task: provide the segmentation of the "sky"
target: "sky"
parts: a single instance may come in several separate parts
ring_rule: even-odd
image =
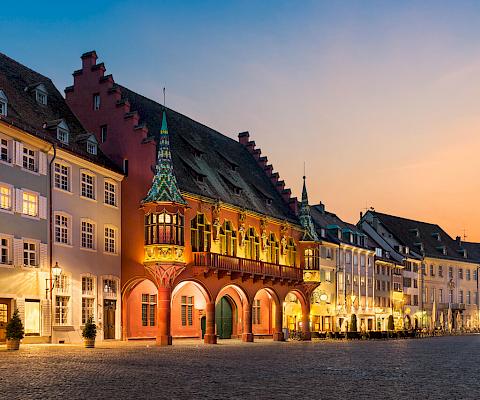
[[[305,161],[310,204],[323,202],[328,210],[353,223],[358,221],[360,211],[373,206],[378,211],[439,224],[453,236],[466,234],[466,241],[480,241],[479,173],[480,163],[480,2],[470,1],[188,1],[97,1],[75,2],[6,2],[0,9],[1,51],[33,69],[50,77],[61,91],[73,82],[71,73],[80,67],[80,54],[94,49],[116,81],[153,99],[162,100],[162,88],[166,85],[168,106],[233,138],[246,129],[295,196],[300,196]]]

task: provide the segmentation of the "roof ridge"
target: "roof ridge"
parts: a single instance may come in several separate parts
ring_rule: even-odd
[[[422,224],[435,226],[440,228],[441,229],[446,232],[441,226],[436,223],[422,221],[409,218],[407,218],[395,215],[375,211],[372,212],[379,215],[383,215],[385,216],[403,220]]]
[[[53,81],[48,77],[36,71],[21,63],[2,52],[0,52],[0,56],[5,58],[9,60],[8,61],[13,63],[20,67],[24,68],[24,69],[49,81],[53,83]],[[42,82],[37,82],[40,83]]]

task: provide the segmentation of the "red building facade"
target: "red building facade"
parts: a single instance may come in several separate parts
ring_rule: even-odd
[[[317,239],[307,235],[304,220],[309,218],[301,213],[302,222],[297,215],[297,202],[266,158],[250,139],[247,132],[239,134],[238,142],[136,93],[116,83],[111,75],[105,75],[105,65],[97,62],[96,52],[89,52],[82,55],[82,68],[74,73],[74,85],[65,89],[67,102],[87,129],[95,134],[104,153],[125,170],[126,176],[122,183],[122,335],[124,339],[155,338],[160,345],[170,345],[173,337],[203,337],[206,343],[216,343],[217,338],[238,337],[245,341],[253,341],[254,335],[269,336],[283,341],[283,327],[287,326],[284,303],[287,296],[296,298],[302,314],[295,317],[294,327],[303,331],[304,338],[310,338],[310,295],[316,284],[303,282],[303,256],[305,248],[318,246]]]

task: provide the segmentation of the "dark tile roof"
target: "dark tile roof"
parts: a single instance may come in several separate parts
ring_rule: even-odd
[[[368,242],[367,237],[362,230],[355,225],[342,220],[335,214],[325,210],[325,206],[322,204],[310,206],[310,212],[314,223],[317,229],[318,235],[321,240],[326,240],[333,243],[341,243],[364,248],[371,250],[372,249]],[[347,231],[349,230],[357,234],[365,235],[365,245],[362,246],[357,243],[353,243],[344,239],[342,234],[342,239],[339,239],[338,236],[334,235],[331,229],[327,229],[335,226],[337,226],[343,231]],[[322,238],[321,231],[322,228],[326,230],[326,235]]]
[[[222,134],[171,109],[166,108],[166,114],[174,169],[180,189],[186,192],[207,197],[260,213],[299,224],[298,220],[258,163],[242,144]],[[157,139],[160,131],[163,106],[118,84],[124,98],[128,100],[132,111],[138,112],[140,119],[139,123],[147,126],[149,133]]]
[[[86,152],[86,146],[80,146],[76,139],[87,133],[84,128],[68,106],[61,94],[50,79],[30,69],[5,55],[0,52],[0,88],[6,94],[8,101],[8,109],[7,116],[1,118],[12,125],[42,139],[52,143],[57,143],[58,147],[74,153],[83,158],[120,173],[119,168],[98,149],[96,156]],[[63,119],[69,128],[70,141],[68,145],[57,140],[55,128]],[[34,90],[40,84],[44,85],[48,94],[46,106],[39,104],[36,100]]]
[[[423,244],[423,254],[428,257],[441,258],[463,261],[477,262],[467,250],[467,259],[463,255],[463,246],[444,231],[439,225],[385,214],[375,211],[368,211],[378,218],[380,222],[403,246],[407,246],[416,253],[422,253],[420,244]],[[443,246],[446,250],[446,255],[443,254]]]

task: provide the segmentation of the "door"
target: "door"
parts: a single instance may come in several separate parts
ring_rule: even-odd
[[[201,319],[201,323],[202,339],[203,339],[205,335],[206,331],[206,318],[204,315]]]
[[[0,299],[0,342],[5,342],[6,340],[6,325],[10,318],[10,300],[8,299]]]
[[[115,323],[116,301],[114,300],[104,300],[104,339],[115,339]]]
[[[216,318],[217,334],[220,339],[227,339],[231,338],[233,325],[232,320],[233,313],[231,304],[228,299],[224,295],[216,306]]]

